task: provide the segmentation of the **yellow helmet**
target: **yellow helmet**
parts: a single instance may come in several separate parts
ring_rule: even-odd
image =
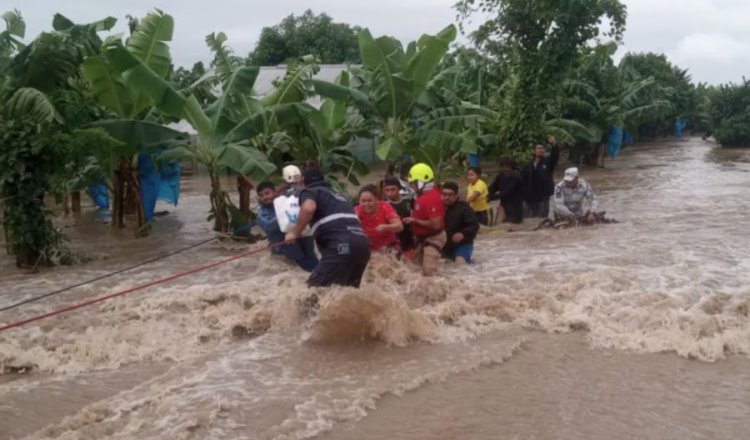
[[[417,163],[410,168],[408,179],[410,183],[416,182],[429,183],[434,180],[434,173],[431,167],[424,163]]]

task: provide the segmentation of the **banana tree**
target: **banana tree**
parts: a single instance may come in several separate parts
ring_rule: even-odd
[[[172,62],[167,42],[171,41],[174,27],[173,17],[158,10],[140,20],[125,44],[116,39],[109,39],[97,54],[87,57],[81,68],[95,98],[112,113],[112,117],[96,124],[121,142],[121,147],[109,152],[112,156],[117,158],[112,177],[113,208],[112,223],[114,227],[124,228],[124,219],[126,212],[134,209],[137,216],[138,230],[142,231],[146,221],[143,204],[140,197],[140,184],[137,172],[137,157],[140,152],[154,149],[180,137],[181,133],[161,125],[151,118],[149,112],[153,106],[150,96],[140,89],[129,86],[128,79],[111,64],[106,55],[110,47],[121,47],[145,65],[156,75],[163,79],[170,75]]]
[[[262,178],[273,172],[276,168],[261,151],[251,145],[252,135],[262,132],[262,113],[264,102],[253,97],[253,88],[260,68],[231,63],[226,54],[223,43],[227,38],[222,34],[212,35],[206,39],[214,52],[215,73],[221,82],[221,94],[212,105],[202,108],[195,96],[178,91],[170,82],[122,45],[112,45],[106,48],[104,55],[108,64],[123,80],[125,86],[133,89],[164,113],[187,121],[196,130],[197,138],[192,144],[171,148],[163,153],[164,159],[194,158],[207,168],[211,182],[211,204],[215,230],[223,232],[228,230],[231,212],[229,198],[221,186],[220,169],[225,167],[243,175]],[[267,100],[282,102],[294,94],[294,87],[284,80]]]
[[[476,125],[478,121],[493,115],[493,113],[477,105],[462,101],[439,85],[439,66],[456,34],[456,27],[449,26],[436,35],[424,35],[416,42],[411,42],[405,51],[400,42],[392,37],[373,38],[367,29],[360,33],[359,42],[363,63],[361,68],[355,70],[354,86],[348,87],[313,81],[315,88],[322,95],[335,99],[349,99],[360,111],[365,118],[373,122],[377,142],[376,153],[382,159],[392,163],[401,159],[404,154],[409,154],[420,160],[429,162],[439,174],[448,159],[460,152],[475,153],[478,143]]]
[[[369,126],[363,117],[351,108],[349,100],[336,100],[328,98],[323,100],[319,109],[305,103],[294,103],[292,115],[285,123],[286,130],[293,141],[287,146],[286,153],[292,156],[297,163],[315,162],[330,179],[339,184],[340,189],[344,190],[347,182],[358,185],[358,177],[369,173],[368,167],[353,154],[349,146],[358,137],[370,138],[371,134]],[[334,84],[344,87],[350,87],[350,73],[343,71]],[[339,181],[339,176],[344,176],[344,181]]]

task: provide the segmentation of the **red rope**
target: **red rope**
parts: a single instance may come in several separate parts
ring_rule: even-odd
[[[182,272],[121,291],[91,300],[63,308],[47,313],[2,326],[0,332],[25,325],[26,324],[52,317],[121,296],[182,277],[210,269],[226,263],[231,262],[249,256],[261,253],[270,250],[274,247],[286,243],[282,242],[264,248],[243,253],[230,258]]]

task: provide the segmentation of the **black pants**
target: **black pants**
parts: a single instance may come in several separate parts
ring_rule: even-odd
[[[311,287],[327,287],[333,285],[359,287],[365,270],[370,258],[370,245],[367,237],[354,234],[347,231],[318,243],[319,249],[322,255],[320,262],[307,281],[307,285]]]
[[[522,223],[523,217],[523,207],[521,199],[516,201],[503,201],[502,205],[505,215],[504,222],[518,224]]]
[[[526,213],[526,217],[531,218],[546,218],[549,214],[549,199],[537,202],[526,202],[526,207],[527,211]]]
[[[476,216],[478,220],[478,221],[481,225],[488,226],[489,224],[489,210],[485,211],[476,212]]]

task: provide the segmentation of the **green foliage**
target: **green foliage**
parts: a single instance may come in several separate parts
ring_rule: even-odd
[[[263,66],[276,65],[308,55],[312,55],[318,58],[323,64],[359,63],[360,59],[357,43],[357,35],[360,29],[346,24],[333,22],[332,18],[325,14],[316,15],[311,10],[307,10],[300,16],[290,15],[284,19],[276,26],[263,28],[256,49],[248,56],[251,64]]]
[[[750,147],[750,81],[745,79],[739,84],[731,84],[719,86],[711,94],[711,100],[709,106],[709,112],[717,141],[724,146],[733,147]]]
[[[600,35],[600,22],[605,18],[609,20],[610,28],[604,35],[620,42],[625,26],[626,8],[617,0],[462,0],[456,6],[461,17],[466,19],[479,12],[490,17],[471,37],[479,48],[508,65],[509,73],[501,96],[496,99],[501,118],[498,122],[499,140],[501,148],[526,149],[543,138],[544,132],[544,116],[548,105],[557,99],[560,85],[574,65],[580,49],[593,39]]]
[[[674,123],[678,118],[687,120],[689,128],[695,126],[699,119],[698,110],[698,95],[687,71],[671,64],[663,54],[645,53],[636,54],[628,53],[622,60],[619,67],[626,79],[636,80],[640,78],[653,78],[655,87],[641,94],[643,100],[662,100],[669,101],[670,106],[663,106],[644,112],[638,119],[637,124],[641,135],[650,137],[670,135],[674,132]]]
[[[47,216],[44,204],[44,197],[50,185],[49,177],[55,172],[62,157],[56,147],[59,137],[31,120],[0,120],[0,197],[3,201],[3,228],[5,232],[6,250],[9,254],[15,256],[17,267],[32,267],[62,262],[66,263],[71,262],[69,253],[64,246],[64,237]]]

